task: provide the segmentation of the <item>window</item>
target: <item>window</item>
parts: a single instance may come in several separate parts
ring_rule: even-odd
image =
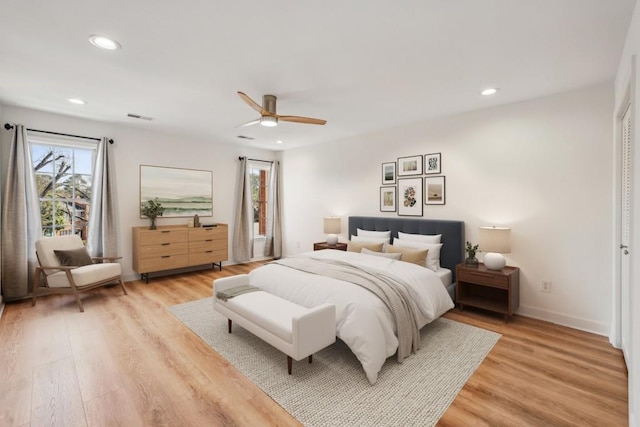
[[[43,236],[77,234],[86,242],[88,231],[88,224],[90,212],[91,188],[97,145],[93,143],[39,138],[29,138],[40,206]]]
[[[266,235],[267,210],[268,196],[268,184],[269,166],[262,163],[256,163],[250,162],[249,165],[250,177],[252,196],[252,202],[254,217],[254,225],[253,232],[254,236],[262,236]]]

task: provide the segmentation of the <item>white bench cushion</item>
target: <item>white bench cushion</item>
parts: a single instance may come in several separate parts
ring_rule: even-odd
[[[268,330],[278,337],[290,343],[293,341],[292,334],[292,318],[301,316],[307,313],[309,309],[278,297],[263,291],[257,291],[244,294],[229,299],[225,302],[218,300],[217,303],[227,307],[253,323],[262,327]]]

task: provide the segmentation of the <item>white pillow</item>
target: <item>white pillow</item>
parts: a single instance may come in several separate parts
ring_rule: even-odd
[[[370,255],[399,260],[401,259],[402,253],[386,253],[373,251],[366,248],[362,248],[361,253],[364,254]]]
[[[376,231],[364,230],[357,228],[357,236],[366,237],[388,238],[392,237],[391,236],[391,232],[389,231]]]
[[[428,251],[426,259],[426,267],[433,271],[436,272],[440,269],[440,254],[443,244],[433,244],[413,241],[407,240],[402,240],[395,238],[393,242],[393,245],[400,248],[401,247],[417,249],[427,249]]]
[[[385,238],[381,237],[369,237],[357,236],[351,235],[351,241],[357,242],[361,242],[382,243],[389,243],[390,241],[390,237]]]
[[[398,239],[414,241],[417,241],[425,243],[437,244],[441,243],[441,238],[442,234],[434,235],[427,235],[413,234],[398,232]]]

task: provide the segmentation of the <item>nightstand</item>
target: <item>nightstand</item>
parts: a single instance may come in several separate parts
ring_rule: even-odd
[[[343,243],[339,242],[334,246],[330,246],[325,242],[317,242],[319,243],[314,243],[313,248],[314,251],[322,250],[327,249],[332,249],[346,251],[347,249],[347,243]]]
[[[480,263],[477,268],[466,267],[463,263],[456,266],[457,283],[456,288],[456,300],[462,311],[466,305],[503,314],[506,322],[519,306],[519,268],[507,266],[500,270],[490,270]]]

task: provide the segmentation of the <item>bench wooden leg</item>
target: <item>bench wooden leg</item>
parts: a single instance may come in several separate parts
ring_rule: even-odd
[[[232,333],[232,320],[230,319],[228,319],[228,333]]]
[[[287,360],[288,374],[291,375],[292,373],[292,357],[288,356],[287,355]]]
[[[311,364],[312,362],[312,355],[308,356],[308,363]]]

